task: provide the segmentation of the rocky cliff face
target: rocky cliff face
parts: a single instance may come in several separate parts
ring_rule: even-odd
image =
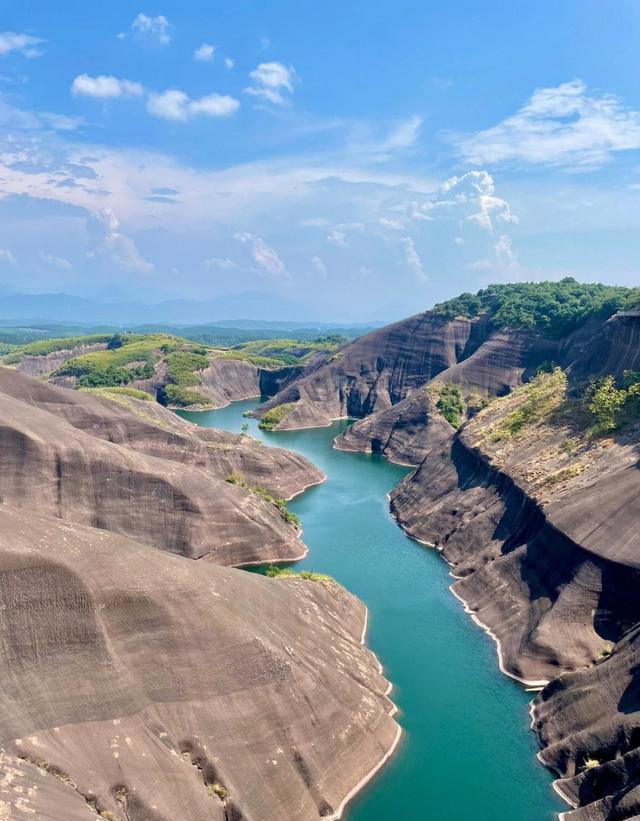
[[[194,427],[155,403],[115,394],[113,399],[59,388],[5,368],[0,373],[0,818],[115,821],[258,821],[338,818],[348,798],[368,780],[392,752],[400,735],[379,663],[363,645],[366,608],[334,582],[268,578],[221,566],[302,556],[305,547],[274,505],[223,478],[231,469],[281,495],[297,493],[323,475],[298,455],[264,447],[249,438]]]
[[[95,351],[106,350],[108,344],[104,343],[97,343],[93,344],[88,344],[78,345],[44,355],[26,355],[22,358],[17,367],[19,371],[27,375],[37,377],[47,375],[58,369],[62,364],[70,359]]]
[[[227,565],[301,558],[306,552],[293,525],[285,523],[277,507],[246,489],[224,481],[230,473],[242,473],[248,484],[265,486],[278,497],[293,495],[324,478],[318,470],[296,454],[264,448],[251,439],[215,431],[201,431],[153,403],[127,399],[127,406],[88,394],[69,391],[28,378],[7,369],[0,369],[0,437],[3,469],[0,474],[0,492],[5,502],[27,509],[37,506],[38,510],[68,520],[111,530],[170,551]]]
[[[303,821],[337,817],[350,792],[368,778],[394,746],[399,735],[377,660],[360,642],[365,620],[364,606],[333,583],[277,580],[176,556],[110,532],[46,517],[3,504],[0,512],[0,817],[79,821],[92,818],[114,821],[230,821]]]
[[[635,818],[640,807],[636,785],[640,783],[636,691],[640,685],[636,632],[640,617],[640,476],[639,425],[594,440],[585,435],[584,422],[562,409],[589,379],[640,368],[640,314],[631,312],[605,320],[595,317],[563,339],[547,339],[537,332],[502,330],[491,333],[481,320],[443,320],[421,315],[356,341],[330,363],[296,381],[263,408],[289,402],[298,403],[279,427],[328,423],[333,416],[353,415],[359,420],[335,441],[338,448],[378,452],[417,468],[391,495],[391,511],[410,535],[439,549],[452,567],[453,591],[476,621],[497,640],[502,670],[528,684],[546,687],[535,710],[536,725],[545,748],[541,757],[565,778],[558,788],[581,809],[566,817],[589,821]],[[506,396],[493,401],[456,432],[437,410],[438,385],[455,382],[463,395]],[[517,387],[547,360],[563,366],[568,379],[555,383],[550,376],[541,395]]]

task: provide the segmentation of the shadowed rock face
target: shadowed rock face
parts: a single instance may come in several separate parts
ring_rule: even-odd
[[[566,821],[615,821],[637,817],[640,813],[640,629],[637,625],[617,644],[610,656],[589,669],[574,672],[557,679],[544,689],[535,702],[532,713],[534,729],[538,731],[544,747],[541,759],[559,774],[558,789],[574,807],[581,807],[565,815]]]
[[[363,605],[333,583],[275,580],[172,555],[106,531],[51,519],[1,505],[0,514],[0,819],[31,817],[59,821],[108,818],[120,821],[229,821],[304,821],[332,816],[349,793],[391,750],[398,732],[376,658],[360,643],[365,617]]]
[[[462,318],[449,321],[427,312],[371,333],[348,345],[322,365],[307,372],[263,405],[255,414],[259,415],[280,404],[295,402],[296,406],[279,425],[279,429],[326,425],[333,419],[347,416],[362,418],[396,406],[438,377],[459,384],[465,394],[472,390],[493,395],[502,395],[531,375],[542,362],[559,357],[562,345],[559,341],[546,339],[537,332],[507,329],[492,332],[486,319],[469,320]]]
[[[275,561],[302,557],[306,551],[293,526],[284,522],[277,508],[246,489],[225,482],[230,472],[242,472],[249,483],[265,485],[279,496],[289,496],[322,479],[322,474],[301,457],[281,451],[264,448],[248,438],[212,431],[196,435],[198,429],[152,403],[132,400],[128,408],[105,399],[52,386],[0,368],[0,441],[3,469],[0,473],[0,494],[7,503],[126,535],[154,546],[194,558],[204,557],[221,564]]]
[[[327,424],[332,417],[350,415],[360,419],[335,441],[338,448],[377,452],[418,468],[391,493],[391,511],[410,535],[440,549],[457,577],[452,589],[475,618],[498,640],[503,671],[526,682],[541,685],[551,680],[537,708],[544,760],[570,779],[561,790],[584,808],[566,817],[579,821],[620,821],[640,815],[640,744],[638,639],[624,639],[630,629],[635,637],[640,621],[640,456],[638,428],[585,446],[577,464],[566,458],[573,434],[571,424],[537,427],[507,447],[493,443],[490,428],[518,407],[516,395],[494,402],[456,433],[434,408],[438,382],[457,382],[463,395],[478,392],[500,397],[531,376],[542,362],[553,361],[565,368],[573,391],[594,377],[640,369],[640,312],[617,315],[606,321],[595,317],[565,339],[549,340],[529,332],[506,330],[490,333],[484,324],[457,320],[450,323],[424,315],[376,332],[343,349],[342,355],[293,383],[260,410],[291,401],[298,404],[278,427]],[[575,776],[587,756],[607,763]],[[612,659],[600,661],[617,641]]]
[[[335,354],[325,363],[311,369],[262,406],[259,413],[283,403],[296,402],[296,408],[278,425],[280,429],[309,426],[328,425],[332,419],[346,416],[363,417],[394,405],[475,348],[486,335],[484,323],[465,319],[446,321],[429,314],[422,314],[376,331],[358,339]]]

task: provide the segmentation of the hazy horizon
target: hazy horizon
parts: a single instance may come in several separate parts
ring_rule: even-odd
[[[225,305],[217,319],[241,317],[234,305],[249,304],[248,318],[361,323],[389,321],[421,311],[444,299],[497,282],[563,278],[633,285],[640,280],[640,94],[636,81],[640,6],[630,0],[616,2],[616,13],[596,1],[539,4],[526,10],[458,2],[444,8],[408,3],[292,3],[181,3],[165,0],[151,7],[117,1],[99,8],[9,1],[0,25],[0,295],[64,293],[98,302],[151,304],[179,300]]]

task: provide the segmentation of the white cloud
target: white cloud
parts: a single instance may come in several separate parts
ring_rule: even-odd
[[[276,250],[267,244],[263,239],[248,232],[241,232],[235,235],[235,239],[244,244],[248,244],[250,248],[253,259],[261,268],[280,279],[290,279],[290,275]]]
[[[339,247],[343,247],[344,248],[348,247],[348,243],[346,241],[346,232],[333,229],[327,237],[327,241]]]
[[[191,99],[184,91],[171,89],[164,92],[150,94],[147,105],[148,112],[153,115],[165,119],[185,122],[195,116],[200,115],[215,117],[224,117],[229,116],[236,112],[240,106],[239,101],[231,96],[214,94],[195,99]]]
[[[555,87],[538,89],[519,111],[495,126],[457,141],[457,147],[464,161],[475,164],[494,164],[505,163],[592,168],[600,166],[609,160],[615,152],[640,149],[640,112],[627,107],[615,95],[590,93],[582,80],[575,80]]]
[[[224,59],[224,63],[227,69],[232,69],[235,65],[235,60],[229,57],[225,57]]]
[[[215,46],[210,44],[204,43],[194,51],[194,59],[198,61],[210,62],[214,59],[215,53]]]
[[[0,248],[0,264],[5,264],[16,265],[17,261],[15,257],[12,252],[7,249]]]
[[[42,51],[37,47],[45,41],[41,38],[26,34],[7,31],[8,32],[0,32],[0,56],[3,56],[13,51],[17,51],[28,58],[33,58],[41,56]]]
[[[412,116],[406,120],[397,124],[388,135],[386,139],[380,147],[381,151],[391,151],[410,147],[418,140],[423,122],[422,118],[418,116]]]
[[[508,203],[503,199],[496,196],[494,180],[490,174],[485,171],[471,171],[461,176],[455,176],[445,181],[439,188],[435,198],[427,204],[417,208],[413,215],[416,219],[448,216],[455,219],[464,219],[478,225],[482,228],[491,231],[496,223],[517,223],[518,219],[512,212]]]
[[[141,97],[144,93],[144,87],[140,83],[105,75],[94,77],[82,73],[74,79],[71,90],[75,96],[87,96],[102,99],[113,99],[125,97]]]
[[[132,30],[140,35],[156,40],[160,45],[167,45],[171,40],[171,25],[165,16],[161,15],[154,17],[150,17],[143,13],[139,13],[131,25]]]
[[[323,260],[318,256],[313,256],[311,259],[311,263],[314,274],[321,278],[326,278],[328,274],[326,266]]]
[[[38,115],[44,123],[54,129],[60,131],[75,131],[85,123],[81,117],[74,117],[48,112],[43,112]]]
[[[213,257],[204,260],[204,266],[209,270],[231,270],[238,267],[235,262],[228,258],[219,258]]]
[[[422,261],[416,249],[414,241],[411,237],[405,237],[400,240],[400,244],[403,254],[404,262],[409,269],[418,281],[423,282],[427,280],[427,276],[424,270]]]
[[[287,67],[279,62],[260,63],[257,68],[250,72],[250,77],[254,84],[244,89],[246,94],[262,98],[275,105],[286,105],[290,101],[286,92],[292,93],[296,76],[295,69],[291,66]]]
[[[61,270],[69,271],[73,269],[73,266],[71,262],[65,258],[44,252],[40,252],[40,257],[43,262],[52,267]]]
[[[488,271],[493,269],[494,265],[491,260],[484,258],[469,263],[466,267],[468,270],[475,271]]]
[[[92,217],[88,225],[89,231],[96,242],[96,250],[90,253],[109,257],[121,270],[134,273],[149,274],[154,271],[154,266],[143,257],[132,239],[120,231],[120,222],[111,208],[105,208],[96,212]]]

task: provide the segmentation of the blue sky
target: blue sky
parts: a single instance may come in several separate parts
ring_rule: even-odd
[[[390,319],[421,310],[438,300],[497,281],[563,277],[633,284],[640,282],[640,57],[640,2],[633,0],[540,2],[529,6],[504,2],[308,2],[304,0],[128,3],[33,2],[5,0],[0,11],[0,290],[66,292],[103,299],[200,299],[251,292],[263,294],[265,315],[286,309],[301,319],[350,320]]]

